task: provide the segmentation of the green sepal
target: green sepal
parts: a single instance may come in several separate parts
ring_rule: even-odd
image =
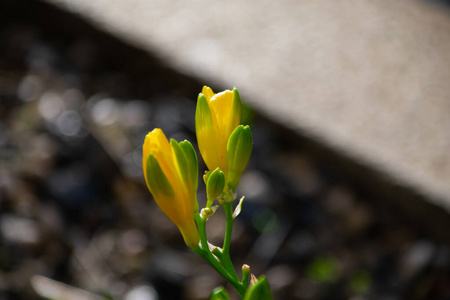
[[[215,288],[208,299],[211,300],[229,300],[229,293],[222,287],[217,287],[219,288]]]
[[[242,111],[242,102],[237,88],[235,87],[233,87],[233,99],[232,106],[233,116],[237,122],[238,123],[242,122],[241,121]],[[236,124],[235,122],[231,122],[232,124]]]
[[[244,300],[273,300],[273,298],[268,281],[267,281],[266,277],[263,276],[262,275],[254,285],[250,286],[245,295]]]
[[[227,148],[228,179],[228,186],[233,190],[235,190],[239,182],[241,176],[250,158],[253,145],[252,134],[249,126],[239,125],[232,133],[228,139]]]
[[[189,167],[187,159],[185,153],[178,142],[174,139],[170,139],[170,144],[174,154],[175,158],[176,166],[177,164],[182,179],[183,181],[187,181],[187,180],[190,176]]]
[[[195,116],[195,121],[196,133],[204,127],[212,127],[213,125],[213,121],[210,108],[207,99],[201,92],[198,96],[196,109]]]
[[[191,180],[193,187],[195,193],[197,191],[198,183],[198,160],[197,155],[192,145],[189,141],[185,140],[179,143],[180,146],[183,150],[185,154],[189,170],[189,176]]]
[[[207,179],[206,187],[207,193],[207,203],[206,208],[210,208],[215,199],[220,195],[221,195],[225,186],[225,174],[218,168],[215,169],[215,170],[210,173]]]
[[[174,191],[169,181],[163,172],[158,162],[154,156],[150,154],[147,159],[147,178],[150,190],[154,195],[165,195],[170,197],[174,197]]]

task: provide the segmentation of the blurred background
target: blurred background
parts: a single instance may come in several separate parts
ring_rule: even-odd
[[[252,157],[238,189],[238,196],[246,195],[242,213],[235,221],[231,251],[236,268],[248,263],[255,275],[267,275],[276,299],[450,299],[450,243],[448,206],[449,171],[450,115],[448,82],[450,43],[450,23],[447,2],[400,1],[395,5],[388,2],[355,1],[350,4],[315,4],[283,2],[279,9],[266,3],[275,15],[265,15],[254,7],[234,1],[227,8],[245,25],[243,38],[234,27],[223,27],[214,22],[217,3],[208,7],[198,0],[188,9],[183,2],[112,1],[117,7],[101,0],[81,1],[1,0],[0,5],[0,299],[124,299],[129,300],[206,299],[214,287],[227,284],[206,263],[187,249],[176,227],[158,209],[144,183],[141,166],[141,147],[146,133],[158,126],[170,137],[196,143],[194,127],[195,100],[203,85],[210,85],[216,92],[237,85],[245,104],[243,122],[252,126],[254,145]],[[207,224],[210,242],[221,245],[226,220],[220,211]],[[356,17],[361,9],[374,19],[368,23],[347,20],[344,11]],[[253,49],[274,49],[275,56],[254,55]],[[351,28],[361,28],[351,41],[341,34]],[[373,40],[373,24],[387,25],[377,38]],[[383,40],[394,47],[395,56],[384,52]],[[286,43],[273,42],[288,27]],[[204,185],[200,180],[199,203],[204,205]],[[403,26],[397,32],[382,21],[395,19],[392,26]],[[370,73],[372,86],[358,80]],[[204,31],[189,31],[186,20]],[[358,107],[373,114],[369,116],[351,107]],[[351,43],[357,40],[369,41],[367,45]],[[332,24],[328,27],[314,26],[323,22]],[[367,100],[357,98],[368,92]],[[360,61],[358,55],[369,57]]]

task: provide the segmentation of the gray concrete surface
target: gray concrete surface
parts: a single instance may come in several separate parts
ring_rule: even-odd
[[[339,1],[317,0],[313,1],[283,0],[217,1],[197,0],[193,1],[107,0],[45,0],[80,15],[99,27],[159,57],[179,71],[201,79],[204,83],[238,87],[242,95],[255,107],[270,117],[391,177],[396,183],[410,188],[450,211],[450,11],[446,8],[411,0],[365,0]]]

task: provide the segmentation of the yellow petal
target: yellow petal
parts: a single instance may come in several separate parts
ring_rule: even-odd
[[[217,134],[214,141],[215,145],[216,151],[219,155],[219,159],[217,163],[214,167],[219,167],[227,175],[226,148],[227,141],[232,131],[239,125],[240,115],[239,116],[239,121],[234,114],[236,113],[233,109],[233,92],[227,90],[213,96],[209,102],[214,124],[216,129]]]
[[[210,104],[209,106],[210,101],[203,94],[199,94],[197,103],[195,120],[196,132],[199,148],[202,155],[203,159],[208,167],[215,169],[220,161],[220,154],[217,150],[219,140],[216,122],[213,117],[211,113]]]
[[[209,100],[215,95],[213,91],[210,87],[204,86],[202,89],[202,93],[207,99],[208,100]]]
[[[178,224],[177,226],[179,229],[182,235],[187,246],[191,248],[197,246],[200,240],[199,234],[194,219],[190,220],[189,221],[189,222],[185,224]]]

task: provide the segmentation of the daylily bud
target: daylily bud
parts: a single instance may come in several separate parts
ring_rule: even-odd
[[[227,180],[228,186],[233,190],[235,190],[239,182],[241,176],[250,158],[251,153],[253,145],[252,134],[249,126],[239,125],[233,132],[228,140],[227,149],[228,179]]]
[[[223,172],[218,168],[217,168],[209,174],[206,185],[207,195],[207,203],[206,208],[210,208],[215,199],[220,195],[221,195],[225,186],[225,176]]]
[[[196,132],[199,148],[202,156],[209,170],[215,170],[218,166],[227,177],[228,170],[227,163],[227,152],[226,148],[229,137],[233,131],[240,123],[242,107],[238,91],[235,87],[233,91],[227,90],[217,94],[214,94],[211,88],[205,86],[198,97],[195,120],[196,128]]]
[[[199,242],[199,233],[194,218],[194,212],[198,207],[196,196],[198,177],[197,157],[195,151],[192,146],[187,140],[180,143],[172,139],[169,143],[162,130],[158,128],[147,134],[143,147],[143,166],[144,176],[148,187],[158,205],[166,215],[179,229],[182,234],[186,244],[190,247],[195,247]]]

